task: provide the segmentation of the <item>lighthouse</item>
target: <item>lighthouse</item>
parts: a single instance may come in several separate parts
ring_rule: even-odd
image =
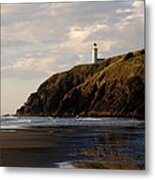
[[[95,43],[93,44],[92,55],[92,64],[98,64],[98,65],[102,63],[105,59],[106,58],[98,58],[98,50],[97,43]]]
[[[92,55],[92,64],[97,64],[98,54],[98,50],[97,43],[95,43],[93,44]]]

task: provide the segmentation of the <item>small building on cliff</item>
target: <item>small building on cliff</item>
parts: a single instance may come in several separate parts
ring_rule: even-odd
[[[98,58],[98,50],[97,43],[95,43],[93,44],[92,55],[92,64],[99,64],[103,62],[104,60],[104,58]]]

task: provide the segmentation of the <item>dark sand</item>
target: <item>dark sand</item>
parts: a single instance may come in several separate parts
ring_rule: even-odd
[[[13,167],[74,167],[82,168],[117,169],[144,169],[144,128],[139,128],[99,127],[74,127],[70,126],[66,127],[43,127],[36,127],[23,129],[5,130],[1,130],[0,134],[1,156],[1,166]],[[60,163],[65,164],[64,166]]]

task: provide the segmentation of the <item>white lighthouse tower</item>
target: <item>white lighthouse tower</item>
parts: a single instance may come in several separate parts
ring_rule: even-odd
[[[92,55],[92,64],[97,64],[98,54],[98,50],[97,43],[95,43],[93,44]]]

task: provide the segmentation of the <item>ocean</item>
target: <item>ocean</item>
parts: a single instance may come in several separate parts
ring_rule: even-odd
[[[63,118],[41,117],[1,117],[1,166],[30,167],[43,167],[66,168],[86,168],[109,169],[145,169],[145,131],[144,127],[145,123],[144,120],[139,120],[127,118]]]

